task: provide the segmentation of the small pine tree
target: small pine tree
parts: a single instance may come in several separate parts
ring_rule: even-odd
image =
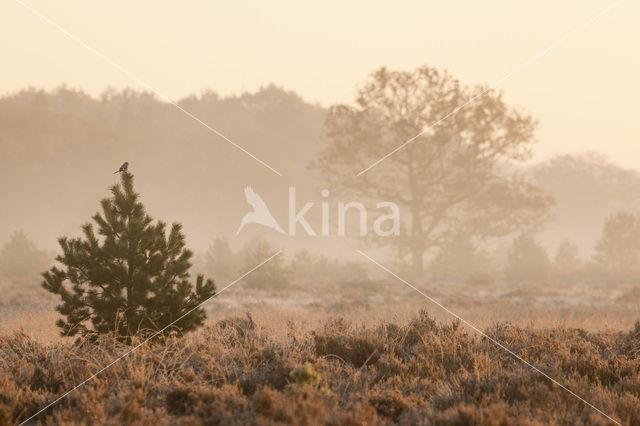
[[[84,238],[71,239],[63,237],[58,240],[63,253],[55,258],[64,268],[53,267],[44,274],[43,288],[60,296],[63,302],[56,309],[64,317],[57,322],[63,336],[113,333],[121,340],[128,341],[136,333],[149,334],[165,327],[215,294],[215,286],[212,280],[198,276],[194,287],[190,281],[189,269],[192,252],[185,248],[185,239],[180,224],[174,222],[167,237],[164,222],[156,222],[148,215],[133,188],[133,176],[126,172],[121,174],[121,183],[111,187],[112,197],[101,200],[102,214],[97,213],[91,218],[96,222],[100,238],[95,234],[93,224],[87,223],[83,227]],[[202,325],[206,316],[204,309],[198,308],[172,326],[172,331],[186,333]]]
[[[522,234],[514,240],[508,254],[506,270],[506,276],[508,280],[523,281],[546,281],[549,276],[551,268],[551,263],[545,248],[540,245],[531,235],[526,234]]]
[[[217,237],[210,246],[205,255],[204,262],[204,272],[215,277],[216,281],[229,282],[241,273],[240,271],[239,258],[232,250],[226,237]]]
[[[291,271],[284,263],[282,256],[278,256],[259,269],[245,277],[243,281],[248,288],[259,288],[273,290],[280,290],[286,288],[290,285]],[[269,242],[256,236],[244,245],[239,254],[242,264],[242,270],[248,270],[266,258],[274,254],[276,250]]]
[[[39,249],[35,243],[28,238],[23,230],[14,233],[9,241],[5,243],[0,251],[0,274],[12,280],[16,280],[24,278],[37,278],[40,272],[50,266],[54,257],[46,251]]]
[[[640,274],[640,214],[628,211],[622,210],[605,219],[601,237],[596,243],[595,248],[594,262],[598,270],[612,279],[636,279]]]
[[[443,245],[429,266],[432,278],[438,281],[446,281],[469,284],[491,284],[494,280],[494,263],[489,254],[480,248],[466,235],[459,235]]]
[[[556,279],[569,282],[574,281],[579,278],[583,269],[583,264],[578,246],[566,238],[558,247],[554,261],[554,272]]]

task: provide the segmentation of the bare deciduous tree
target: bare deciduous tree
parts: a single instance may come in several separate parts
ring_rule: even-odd
[[[483,87],[466,87],[446,72],[426,66],[411,72],[390,71],[384,68],[378,69],[360,89],[355,106],[337,105],[330,108],[325,126],[327,145],[312,165],[333,189],[371,200],[394,201],[402,208],[409,223],[394,241],[401,256],[411,255],[414,273],[423,272],[424,253],[429,249],[439,247],[454,234],[466,233],[478,236],[498,236],[539,223],[547,213],[552,199],[514,171],[513,162],[528,159],[536,122],[531,117],[506,105],[499,93],[491,90],[433,127],[429,127],[481,91]],[[419,137],[363,174],[356,174],[424,130],[428,129]]]

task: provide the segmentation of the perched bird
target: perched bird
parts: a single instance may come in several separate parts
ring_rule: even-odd
[[[245,225],[251,223],[256,223],[276,230],[281,233],[285,233],[278,224],[262,199],[251,187],[246,187],[244,191],[247,202],[253,207],[253,211],[248,213],[244,216],[238,229],[236,234],[237,236]]]
[[[129,163],[128,162],[124,162],[116,172],[114,172],[114,174],[122,172],[127,172]]]

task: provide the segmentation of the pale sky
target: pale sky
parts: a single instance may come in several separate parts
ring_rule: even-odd
[[[373,70],[382,65],[392,69],[410,69],[425,63],[445,68],[465,83],[491,84],[609,6],[615,0],[546,0],[530,2],[508,0],[386,2],[330,0],[312,3],[293,1],[246,2],[180,1],[65,1],[23,0],[27,4],[167,96],[175,99],[210,88],[225,96],[272,83],[297,92],[306,100],[324,105],[353,101],[356,86]],[[597,150],[624,166],[640,169],[640,80],[640,1],[627,0],[601,18],[498,86],[510,104],[519,106],[539,119],[536,153],[538,159],[557,153]],[[98,96],[105,88],[144,87],[30,12],[14,0],[0,2],[0,96],[30,86],[51,89],[63,84]]]

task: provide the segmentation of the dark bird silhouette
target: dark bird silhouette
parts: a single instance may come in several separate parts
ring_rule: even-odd
[[[122,172],[127,172],[129,163],[128,162],[124,162],[116,172],[114,172],[114,174]]]

